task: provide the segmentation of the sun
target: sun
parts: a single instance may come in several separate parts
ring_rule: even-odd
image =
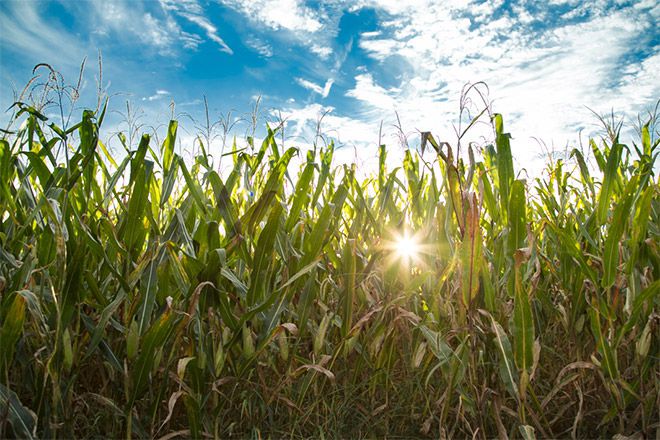
[[[409,268],[422,264],[422,254],[428,253],[421,241],[418,234],[411,234],[407,231],[401,232],[391,232],[390,238],[385,241],[384,246],[389,255],[387,259],[388,266],[397,263]]]
[[[419,256],[420,250],[420,246],[414,238],[405,234],[402,236],[397,238],[397,239],[394,243],[394,250],[398,253],[401,258],[406,260],[417,259]]]

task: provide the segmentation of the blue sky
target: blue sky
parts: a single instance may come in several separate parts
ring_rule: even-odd
[[[264,120],[287,119],[285,133],[288,143],[312,143],[319,115],[325,114],[320,129],[357,157],[373,157],[381,123],[384,143],[397,146],[396,113],[406,134],[417,140],[416,130],[432,130],[441,140],[455,141],[452,124],[457,121],[461,90],[466,82],[486,81],[493,110],[504,114],[506,129],[512,132],[514,152],[519,165],[525,166],[544,152],[538,140],[559,151],[578,142],[578,130],[590,133],[599,128],[588,107],[600,113],[618,112],[632,126],[638,113],[650,110],[660,97],[660,4],[654,0],[630,1],[476,1],[369,0],[341,1],[268,0],[30,1],[1,0],[0,7],[0,104],[6,109],[13,101],[12,87],[19,90],[30,78],[35,64],[49,63],[74,83],[83,57],[87,57],[83,94],[78,106],[94,106],[97,87],[96,55],[100,49],[103,59],[103,87],[111,97],[111,108],[121,112],[129,99],[145,126],[158,126],[168,121],[175,101],[175,112],[188,128],[181,140],[191,142],[195,126],[183,114],[203,118],[202,96],[207,98],[212,120],[233,110],[236,117],[248,113],[256,96],[262,96],[260,117]],[[114,112],[107,125],[116,131],[122,128],[120,115]],[[486,126],[474,131],[476,136],[489,136]]]

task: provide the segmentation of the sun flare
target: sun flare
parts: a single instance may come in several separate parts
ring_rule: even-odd
[[[424,244],[419,233],[412,234],[408,231],[398,232],[392,231],[389,239],[385,240],[384,247],[388,252],[387,263],[388,267],[395,264],[410,268],[418,266],[423,263],[422,254],[429,254],[428,246]]]
[[[419,255],[419,251],[420,249],[419,245],[414,238],[405,235],[397,239],[394,246],[396,251],[400,257],[406,260],[412,259],[416,259]]]

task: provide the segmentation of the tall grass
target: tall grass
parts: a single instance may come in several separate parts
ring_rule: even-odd
[[[425,132],[421,147],[435,153],[431,163],[408,149],[399,168],[387,169],[386,147],[379,147],[380,166],[372,176],[358,180],[354,166],[333,166],[333,144],[305,152],[278,147],[275,129],[252,151],[235,149],[223,160],[232,162],[231,172],[219,176],[205,142],[191,164],[175,152],[178,124],[172,120],[162,144],[145,135],[132,141],[120,134],[127,155],[111,155],[98,134],[107,109],[85,110],[76,124],[63,129],[27,103],[17,102],[14,131],[4,133],[0,147],[0,437],[366,437],[585,437],[642,434],[649,438],[660,436],[659,314],[659,189],[653,166],[659,149],[651,121],[642,127],[639,145],[621,145],[617,133],[588,143],[596,165],[590,168],[579,150],[572,151],[575,168],[562,161],[549,162],[542,177],[518,180],[501,114],[491,115],[495,141],[477,155],[469,145],[465,157]],[[414,236],[410,258],[401,258],[400,236]],[[306,154],[299,169],[291,161]]]

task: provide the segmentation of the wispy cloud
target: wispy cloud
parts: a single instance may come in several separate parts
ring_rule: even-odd
[[[315,43],[313,43],[309,46],[310,52],[314,53],[324,59],[327,59],[333,52],[333,51],[330,47]]]
[[[219,0],[225,5],[233,8],[243,13],[249,18],[265,24],[275,30],[284,29],[291,31],[315,32],[321,29],[322,25],[320,18],[315,10],[308,8],[301,0]]]
[[[218,29],[209,19],[206,15],[204,10],[196,0],[159,0],[162,7],[166,11],[172,11],[196,25],[205,31],[207,38],[216,43],[220,48],[220,50],[229,54],[233,54],[233,51],[218,34]]]
[[[403,74],[398,87],[383,87],[372,73],[358,74],[354,87],[346,93],[361,103],[363,117],[370,121],[397,110],[405,126],[426,129],[439,129],[447,135],[451,133],[451,126],[438,124],[438,120],[457,113],[459,92],[466,82],[485,81],[490,87],[495,110],[511,116],[509,126],[515,138],[514,145],[522,162],[537,152],[537,148],[527,148],[531,134],[562,144],[577,137],[574,122],[588,120],[590,116],[585,106],[605,110],[610,108],[634,114],[660,97],[660,84],[653,70],[658,63],[657,56],[651,56],[641,63],[627,56],[645,32],[657,35],[658,7],[647,2],[614,10],[607,2],[598,2],[588,16],[571,19],[559,19],[547,25],[537,22],[550,14],[550,10],[531,11],[527,9],[499,13],[497,3],[431,2],[364,1],[363,5],[377,8],[388,19],[381,32],[362,33],[359,43],[369,56],[383,65],[399,64]],[[487,24],[478,24],[487,18]]]
[[[396,110],[397,103],[396,96],[400,94],[400,89],[387,89],[375,83],[373,76],[369,73],[356,75],[355,81],[356,81],[355,87],[347,92],[347,96],[354,98],[362,102],[365,106],[372,107],[376,109],[392,111]]]
[[[364,64],[354,72],[354,82],[343,92],[354,104],[331,108],[307,101],[289,103],[285,111],[297,136],[313,136],[320,114],[324,114],[322,127],[340,135],[342,142],[367,148],[376,142],[372,135],[383,127],[384,139],[398,138],[400,128],[406,130],[403,134],[413,135],[419,130],[432,130],[448,141],[454,138],[456,129],[452,123],[458,115],[460,93],[467,82],[485,81],[489,87],[493,109],[505,115],[506,127],[514,136],[513,147],[519,165],[534,168],[535,159],[543,153],[536,139],[547,142],[549,148],[563,148],[567,142],[576,143],[581,129],[589,136],[599,129],[590,108],[603,113],[613,109],[633,121],[638,113],[653,106],[660,96],[660,82],[657,74],[660,62],[657,23],[660,18],[660,6],[649,0],[621,6],[611,1],[597,0],[584,7],[583,2],[555,1],[550,4],[523,3],[512,6],[502,1],[432,1],[364,0],[341,6],[354,12],[369,7],[377,12],[380,21],[379,30],[359,33],[358,45],[375,64]],[[470,139],[480,143],[492,136],[491,128],[485,124],[474,128]],[[298,84],[323,98],[327,96],[319,83],[296,77]],[[322,23],[328,29],[334,24]]]
[[[310,81],[306,80],[302,78],[296,78],[296,82],[301,85],[301,86],[318,94],[323,98],[327,97],[332,87],[334,80],[332,79],[328,79],[323,87]]]
[[[329,46],[330,40],[334,34],[338,18],[325,13],[322,8],[314,8],[308,7],[303,0],[217,0],[222,4],[244,15],[249,21],[272,31],[285,31],[289,38],[308,48],[313,53],[323,58],[327,58],[332,54],[332,50]],[[341,10],[334,4],[330,6],[333,11]]]
[[[273,49],[270,44],[267,43],[261,39],[251,36],[245,39],[245,43],[253,49],[263,57],[268,58],[273,57]]]
[[[3,2],[0,18],[0,43],[5,50],[10,50],[31,58],[37,62],[41,62],[52,59],[55,53],[57,57],[57,63],[62,68],[66,67],[77,68],[85,54],[86,46],[67,30],[53,25],[40,14],[38,3],[34,2]],[[6,66],[3,59],[3,71]]]
[[[154,8],[146,7],[155,5],[138,2],[129,2],[122,0],[116,0],[109,2],[82,2],[78,3],[68,2],[63,3],[64,7],[70,9],[79,17],[86,16],[86,24],[90,26],[91,34],[98,36],[93,43],[100,44],[109,39],[124,44],[133,43],[131,48],[145,48],[162,56],[176,56],[180,45],[188,49],[196,49],[203,40],[200,36],[184,31],[172,15],[158,6]]]
[[[114,0],[107,2],[94,1],[78,2],[63,2],[62,6],[75,13],[76,17],[85,17],[84,24],[90,26],[91,35],[95,35],[101,39],[95,43],[99,44],[106,39],[112,39],[128,45],[128,41],[139,42],[141,47],[156,51],[161,56],[176,57],[183,50],[197,50],[202,43],[208,40],[216,44],[222,52],[234,53],[219,35],[217,28],[206,15],[205,9],[195,0],[171,1],[173,0],[143,1]],[[184,24],[192,24],[193,28],[189,26],[184,29]]]
[[[601,112],[617,111],[631,119],[639,112],[651,107],[660,96],[660,35],[656,27],[660,17],[660,4],[652,0],[594,0],[590,2],[563,0],[510,2],[503,0],[331,0],[323,3],[304,0],[125,0],[76,2],[57,0],[42,3],[7,0],[0,2],[0,40],[4,52],[15,60],[56,61],[60,68],[68,66],[71,79],[85,54],[94,55],[97,47],[103,48],[107,76],[148,107],[166,112],[168,96],[189,103],[203,94],[218,93],[238,106],[252,94],[266,92],[273,97],[268,104],[277,106],[289,117],[289,131],[303,137],[314,136],[319,115],[323,115],[322,128],[346,144],[372,148],[382,123],[384,140],[392,139],[400,128],[412,135],[417,130],[431,130],[451,142],[464,83],[487,82],[494,110],[505,114],[506,129],[514,135],[513,148],[520,163],[526,163],[540,152],[533,135],[561,148],[578,137],[578,130],[593,130],[591,109]],[[492,135],[487,124],[472,132],[480,141]],[[44,4],[64,13],[47,19]],[[158,75],[158,91],[151,79]],[[162,69],[163,62],[176,69]]]
[[[141,101],[153,101],[161,99],[171,94],[166,90],[158,90],[152,95],[147,97],[143,97]]]

